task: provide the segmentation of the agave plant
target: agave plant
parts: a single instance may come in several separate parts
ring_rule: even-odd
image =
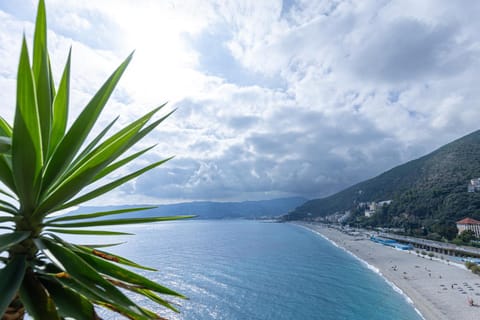
[[[116,85],[131,59],[131,55],[118,67],[67,129],[69,102],[70,52],[57,89],[52,78],[49,54],[47,48],[45,4],[40,0],[35,26],[33,56],[31,64],[25,38],[22,43],[17,80],[16,107],[13,125],[0,118],[0,191],[0,227],[4,230],[0,237],[0,319],[22,319],[25,311],[34,319],[99,319],[94,306],[104,307],[132,319],[162,319],[157,313],[135,304],[126,291],[146,297],[158,305],[177,311],[165,296],[185,297],[135,272],[131,268],[151,269],[104,250],[107,245],[83,245],[62,240],[61,234],[93,235],[114,235],[125,234],[117,231],[93,229],[89,227],[108,226],[182,219],[191,216],[182,216],[126,219],[111,216],[127,212],[151,209],[147,207],[82,214],[54,214],[102,195],[170,159],[161,160],[120,178],[102,183],[102,179],[147,152],[151,147],[125,155],[136,143],[160,124],[169,114],[154,121],[150,121],[163,106],[157,108],[113,134],[107,135],[116,119],[95,136],[89,137],[92,129]],[[82,192],[88,185],[90,191]]]

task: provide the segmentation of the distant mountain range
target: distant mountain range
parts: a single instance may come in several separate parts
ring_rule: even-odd
[[[199,219],[252,219],[271,218],[284,215],[298,206],[306,202],[307,199],[299,197],[293,197],[289,198],[284,198],[269,200],[254,201],[234,202],[214,202],[202,201],[160,205],[156,208],[144,211],[140,211],[118,215],[114,218],[149,217],[162,215],[197,215]],[[143,207],[148,205],[133,205],[129,206],[88,206],[78,208],[74,213],[81,213],[105,211],[114,210],[132,207]]]
[[[467,193],[467,184],[472,179],[480,177],[480,131],[476,131],[450,143],[425,156],[396,167],[372,179],[357,184],[326,198],[311,200],[300,206],[284,217],[288,220],[297,220],[328,216],[338,212],[351,211],[352,215],[347,222],[355,223],[365,226],[381,226],[400,227],[418,232],[447,234],[449,232],[453,234],[454,222],[468,216],[480,220],[480,192]],[[359,204],[363,202],[380,201],[393,200],[390,205],[384,207],[369,218],[364,216],[364,210],[359,209]]]

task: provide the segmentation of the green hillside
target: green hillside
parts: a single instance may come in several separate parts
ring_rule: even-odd
[[[284,217],[288,220],[297,220],[328,216],[334,213],[349,210],[353,213],[347,222],[353,223],[363,226],[380,226],[404,228],[407,233],[415,234],[422,233],[438,233],[449,238],[454,231],[454,222],[468,216],[480,220],[480,192],[472,193],[467,193],[467,184],[470,179],[480,177],[480,131],[477,131],[448,144],[425,156],[396,167],[374,178],[357,184],[329,197],[308,201]],[[391,204],[380,209],[369,219],[364,216],[364,210],[357,207],[360,202],[382,201],[383,200],[393,200]]]

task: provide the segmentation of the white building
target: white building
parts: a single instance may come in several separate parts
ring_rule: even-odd
[[[367,205],[364,213],[365,217],[370,217],[374,215],[378,207],[376,202],[370,202],[372,203],[368,203]]]
[[[378,206],[382,207],[388,205],[390,205],[392,201],[393,200],[384,200],[386,201],[382,201],[378,202]]]
[[[365,217],[370,217],[374,215],[377,211],[379,209],[390,204],[393,201],[391,200],[387,200],[383,201],[377,202],[372,202],[366,203],[366,208],[364,213]]]
[[[466,230],[470,230],[474,232],[475,236],[480,239],[480,221],[470,218],[464,218],[456,223],[458,231],[458,234]]]
[[[470,192],[475,192],[480,191],[480,178],[470,179],[468,186],[467,187],[467,191]]]

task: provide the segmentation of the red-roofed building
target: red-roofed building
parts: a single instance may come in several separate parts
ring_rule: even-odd
[[[458,234],[466,230],[470,230],[474,232],[476,237],[480,239],[480,221],[470,218],[467,217],[457,222],[456,223],[458,231]]]

